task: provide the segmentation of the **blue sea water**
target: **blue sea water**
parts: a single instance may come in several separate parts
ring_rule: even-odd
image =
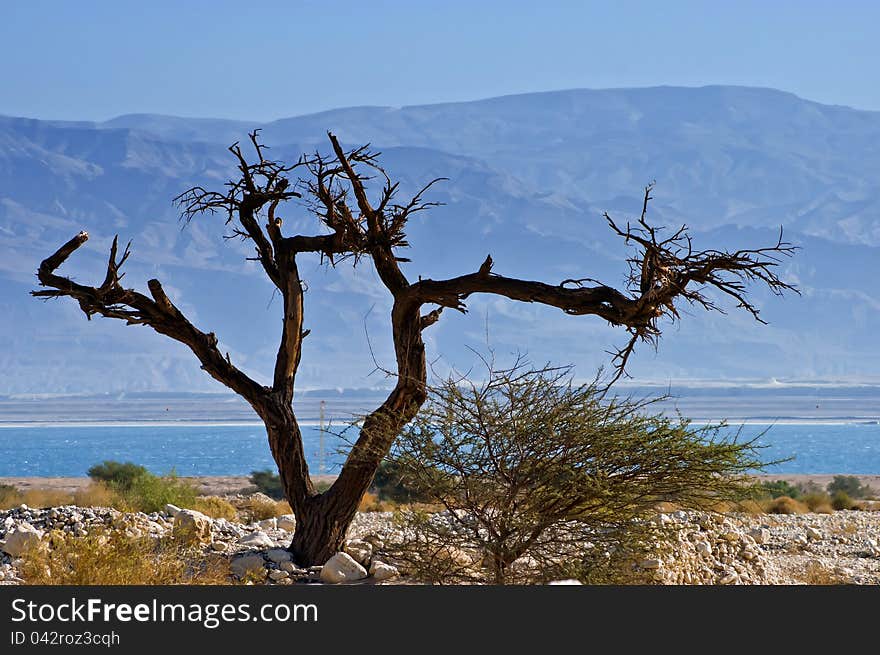
[[[103,460],[134,461],[159,475],[174,469],[178,475],[190,476],[229,475],[246,475],[255,470],[274,467],[262,425],[192,425],[153,424],[149,425],[128,425],[74,426],[54,425],[0,427],[0,477],[31,476],[84,476],[90,466]],[[808,424],[746,425],[742,427],[741,440],[761,435],[758,442],[766,446],[760,455],[765,461],[789,458],[794,459],[766,469],[772,473],[819,473],[880,474],[880,425],[873,423],[849,423],[845,424]],[[337,473],[344,459],[345,440],[326,432],[325,437],[325,473]],[[319,427],[302,426],[307,459],[313,472],[318,474],[320,461]]]

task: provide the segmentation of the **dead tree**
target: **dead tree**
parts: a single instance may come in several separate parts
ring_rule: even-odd
[[[256,131],[249,136],[254,156],[250,161],[237,143],[230,147],[238,168],[238,179],[231,180],[222,192],[193,187],[176,198],[185,220],[206,212],[223,214],[234,235],[253,241],[257,260],[283,299],[283,327],[271,386],[261,385],[236,367],[219,348],[215,333],[201,331],[171,302],[157,279],[148,280],[149,296],[122,286],[120,268],[130,254],[128,245],[120,256],[117,239],[113,240],[104,281],[98,287],[86,286],[55,273],[61,264],[89,238],[83,231],[42,262],[36,275],[43,288],[32,295],[43,298],[67,296],[77,301],[86,315],[120,319],[131,325],[144,325],[189,347],[208,374],[247,400],[265,424],[271,451],[279,470],[285,494],[298,519],[290,550],[301,565],[323,564],[340,547],[360,501],[396,437],[426,400],[426,358],[422,332],[438,321],[446,308],[464,312],[469,295],[483,293],[556,307],[569,315],[594,315],[629,332],[627,344],[614,353],[615,379],[624,373],[627,361],[638,341],[656,342],[662,318],[678,320],[677,302],[684,301],[712,310],[718,309],[704,290],[715,288],[760,320],[758,309],[746,296],[746,283],[761,282],[777,295],[794,288],[780,279],[775,271],[781,257],[792,255],[793,247],[781,240],[766,248],[734,251],[694,250],[685,227],[662,239],[646,218],[651,187],[646,188],[642,214],[636,223],[622,227],[606,216],[611,229],[635,247],[628,287],[621,291],[588,278],[551,284],[495,274],[491,255],[471,273],[448,279],[412,281],[401,269],[399,251],[408,246],[405,231],[409,218],[435,204],[423,198],[436,179],[405,203],[396,202],[398,183],[392,182],[368,146],[345,151],[334,135],[328,133],[333,154],[307,156],[290,165],[269,159]],[[299,256],[317,255],[334,267],[346,259],[371,262],[392,298],[391,326],[396,357],[396,384],[380,407],[366,417],[334,485],[320,494],[311,482],[293,402],[295,382],[304,337],[303,310],[304,286],[298,270]],[[301,199],[327,229],[323,234],[284,236],[279,208],[292,199]],[[371,195],[371,177],[385,183]]]

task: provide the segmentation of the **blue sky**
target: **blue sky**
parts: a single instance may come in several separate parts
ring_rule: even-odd
[[[880,41],[874,35],[880,20],[880,2],[849,1],[626,2],[522,2],[514,0],[302,1],[276,2],[177,1],[123,2],[29,0],[5,3],[0,12],[0,110],[1,114],[47,118],[102,120],[124,113],[140,112],[266,120],[348,105],[403,105],[474,99],[513,93],[581,87],[599,88],[662,85],[742,84],[780,88],[822,102],[880,110]]]

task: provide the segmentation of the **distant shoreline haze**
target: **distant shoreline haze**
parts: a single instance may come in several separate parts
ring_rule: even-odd
[[[761,423],[843,423],[880,421],[880,386],[862,385],[858,386],[774,386],[767,387],[715,386],[689,387],[622,386],[613,390],[615,394],[637,398],[656,398],[667,393],[669,397],[651,408],[671,414],[677,411],[692,420]],[[122,394],[70,395],[30,397],[26,395],[0,396],[0,425],[55,424],[129,425],[158,423],[208,425],[239,424],[260,424],[251,407],[234,394],[164,393],[139,392]],[[382,390],[333,390],[311,390],[297,396],[295,403],[302,424],[318,424],[323,400],[325,420],[340,424],[350,422],[372,409],[387,393]]]

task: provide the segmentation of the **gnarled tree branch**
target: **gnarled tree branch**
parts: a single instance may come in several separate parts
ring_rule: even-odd
[[[218,349],[216,335],[198,330],[168,298],[158,280],[153,279],[147,282],[152,298],[121,286],[119,269],[130,253],[127,246],[121,259],[116,259],[118,239],[114,238],[104,282],[98,287],[82,285],[54,272],[90,237],[83,230],[41,263],[37,275],[41,285],[48,289],[32,292],[33,296],[46,298],[66,296],[76,300],[88,318],[96,315],[124,320],[129,324],[146,324],[156,331],[188,346],[200,361],[203,369],[217,380],[245,398],[256,410],[267,390],[234,366]]]

